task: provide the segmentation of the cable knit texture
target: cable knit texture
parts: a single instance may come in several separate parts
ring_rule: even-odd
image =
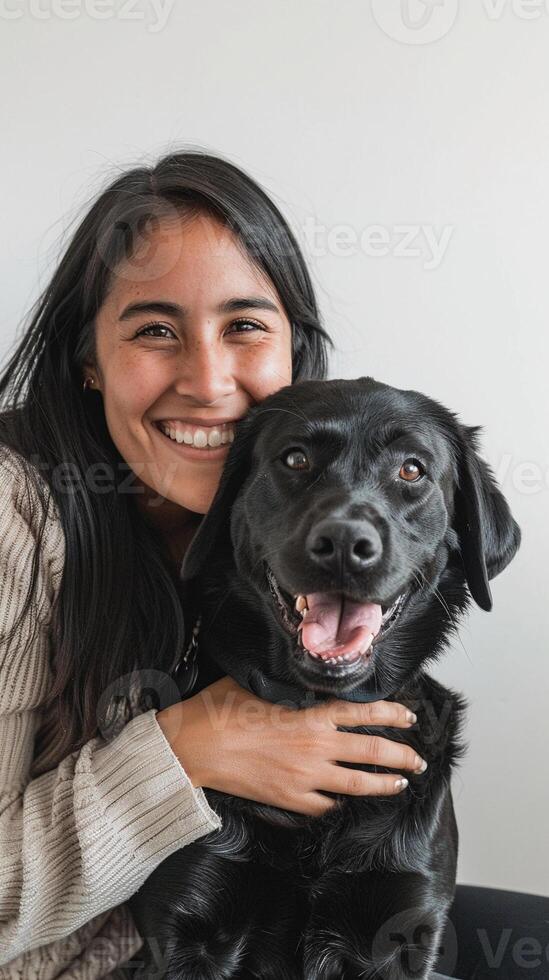
[[[21,459],[11,451],[0,465],[0,980],[93,980],[121,976],[118,967],[134,958],[143,944],[126,902],[164,859],[185,845],[221,827],[221,820],[208,804],[203,790],[193,786],[158,725],[155,709],[141,711],[108,739],[102,733],[65,758],[56,757],[56,709],[45,710],[44,703],[52,683],[51,608],[60,582],[65,555],[65,539],[55,502],[50,498],[40,557],[37,595],[11,641],[4,640],[22,610],[30,581],[33,555],[43,512],[36,492],[30,491],[34,503],[32,515]],[[35,626],[33,643],[25,644]]]

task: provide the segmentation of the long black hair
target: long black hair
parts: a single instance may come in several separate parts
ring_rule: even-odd
[[[207,214],[227,225],[249,257],[269,278],[278,293],[292,327],[293,382],[327,377],[329,336],[322,327],[311,281],[302,253],[281,212],[251,177],[227,160],[199,151],[170,153],[153,166],[141,166],[123,173],[98,196],[72,237],[51,280],[30,313],[28,326],[0,376],[0,454],[15,450],[44,508],[23,617],[32,603],[49,493],[57,506],[65,537],[65,563],[52,619],[54,682],[47,704],[57,699],[64,755],[80,747],[97,733],[97,709],[101,696],[119,677],[148,668],[169,672],[181,657],[186,638],[178,582],[158,535],[130,504],[131,495],[117,490],[132,475],[109,435],[100,394],[82,389],[85,362],[95,363],[95,318],[105,298],[119,263],[134,256],[145,233],[167,216]],[[99,467],[115,478],[110,492],[94,492],[87,477]],[[60,464],[69,467],[71,492],[67,492],[67,482],[52,478]]]

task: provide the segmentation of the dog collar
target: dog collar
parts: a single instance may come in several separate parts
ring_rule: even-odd
[[[307,692],[298,686],[274,680],[257,668],[241,670],[237,667],[231,671],[231,676],[243,687],[262,699],[275,703],[288,702],[290,706],[299,707],[311,706],[312,700],[312,692]],[[198,671],[197,657],[198,651],[198,637],[201,625],[201,615],[199,615],[193,628],[190,642],[184,655],[174,671],[174,676],[180,684],[179,673],[182,667],[185,684],[185,689],[180,693],[190,693],[196,682]],[[371,691],[361,687],[337,695],[338,699],[362,703],[367,703],[387,698],[391,692],[375,689]]]

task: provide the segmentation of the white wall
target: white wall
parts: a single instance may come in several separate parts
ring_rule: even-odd
[[[1,253],[3,300],[0,315],[0,357],[8,351],[23,313],[46,281],[69,223],[119,169],[175,148],[200,148],[225,155],[250,172],[281,205],[309,255],[325,320],[339,347],[331,377],[371,375],[395,385],[423,390],[459,412],[467,423],[485,425],[484,445],[525,534],[520,556],[494,585],[494,612],[473,612],[436,676],[467,694],[471,702],[468,729],[470,749],[454,785],[461,839],[459,881],[549,893],[547,741],[548,737],[547,583],[549,471],[547,444],[549,125],[547,106],[549,13],[543,2],[445,0],[430,11],[418,0],[342,0],[269,0],[186,0],[176,5],[156,0],[0,0],[3,152],[0,159],[4,217]],[[428,243],[433,234],[448,247],[437,259]],[[402,253],[403,225],[412,226],[412,239]],[[426,24],[405,25],[407,7],[412,18],[426,16]]]

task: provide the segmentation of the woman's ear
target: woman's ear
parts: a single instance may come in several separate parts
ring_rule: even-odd
[[[251,428],[252,419],[248,416],[235,424],[235,438],[227,456],[218,488],[208,511],[201,522],[185,554],[180,570],[180,580],[186,581],[197,577],[210,559],[215,546],[219,546],[221,540],[225,539],[230,548],[230,513],[236,497],[248,474],[251,463],[252,432]]]
[[[513,558],[520,544],[521,532],[511,515],[509,507],[497,484],[491,469],[477,453],[477,434],[479,427],[462,427],[461,442],[458,461],[458,485],[455,498],[455,526],[458,536],[467,584],[474,600],[485,612],[492,609],[492,599],[489,581],[505,568]]]

